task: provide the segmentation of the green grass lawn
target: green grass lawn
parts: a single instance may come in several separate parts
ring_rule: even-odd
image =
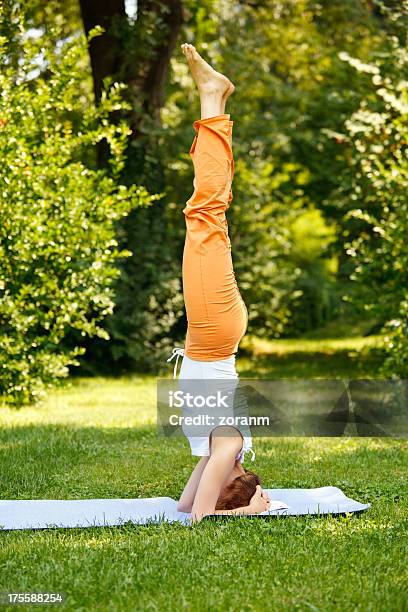
[[[255,519],[237,518],[216,522],[205,521],[193,527],[166,524],[143,527],[125,525],[120,527],[12,532],[1,532],[0,567],[0,592],[61,592],[67,595],[66,610],[230,610],[395,611],[408,610],[407,542],[408,530],[408,505],[406,493],[407,444],[403,439],[345,438],[266,438],[255,440],[257,455],[256,467],[268,487],[297,487],[340,486],[346,494],[373,506],[367,513],[348,517]],[[155,425],[155,378],[137,376],[124,378],[74,379],[70,388],[53,392],[43,405],[18,410],[0,409],[0,450],[1,498],[60,498],[178,496],[194,463],[184,439],[157,439]],[[241,375],[283,377],[375,375],[380,356],[372,339],[343,341],[252,343],[253,358],[243,357],[238,364]]]

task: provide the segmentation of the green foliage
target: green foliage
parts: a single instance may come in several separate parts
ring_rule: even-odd
[[[282,334],[287,325],[291,312],[291,303],[296,295],[294,284],[299,271],[291,255],[293,242],[290,232],[290,222],[297,217],[303,205],[303,193],[301,189],[291,194],[286,193],[288,184],[296,183],[303,170],[291,163],[277,168],[269,157],[265,159],[238,156],[236,164],[235,199],[232,204],[231,217],[231,233],[233,253],[239,285],[248,307],[249,319],[248,331],[264,337],[276,337]]]
[[[112,342],[91,341],[88,353],[92,357],[91,371],[157,370],[158,365],[170,351],[177,333],[175,329],[183,315],[183,299],[180,274],[180,257],[167,212],[169,202],[166,196],[165,166],[169,161],[161,141],[162,132],[159,120],[157,105],[162,96],[160,86],[152,94],[150,79],[145,75],[154,74],[155,65],[161,61],[170,33],[166,18],[169,9],[166,2],[147,3],[149,10],[140,2],[138,20],[118,18],[111,24],[110,33],[119,43],[120,58],[115,69],[115,77],[129,84],[124,94],[129,106],[120,114],[132,130],[126,149],[126,163],[121,173],[121,181],[126,185],[132,185],[136,178],[152,193],[160,193],[159,200],[153,208],[134,211],[118,224],[118,242],[122,248],[131,251],[132,255],[119,264],[121,273],[116,282],[116,306],[113,314],[105,323]],[[82,363],[89,370],[88,363]]]
[[[236,167],[233,202],[228,214],[237,279],[250,312],[250,333],[266,337],[310,333],[321,325],[333,325],[339,314],[344,322],[360,316],[359,303],[368,307],[362,318],[375,324],[388,323],[390,353],[389,372],[406,372],[406,262],[403,253],[406,178],[404,148],[406,114],[392,106],[404,102],[402,49],[406,32],[397,10],[399,3],[387,0],[385,7],[369,0],[267,0],[260,2],[184,0],[185,23],[182,38],[193,43],[216,68],[227,73],[237,87],[226,108],[233,120]],[[91,254],[109,226],[116,254],[100,268],[95,295],[116,292],[116,309],[93,306],[87,310],[76,294],[70,302],[80,304],[77,315],[72,313],[50,354],[61,355],[64,373],[72,345],[89,348],[82,364],[87,370],[121,368],[154,369],[174,342],[183,341],[186,327],[181,290],[181,262],[185,228],[182,210],[192,188],[192,165],[188,153],[199,108],[198,96],[183,56],[177,48],[165,92],[144,87],[152,63],[157,63],[168,33],[165,2],[153,3],[153,11],[141,11],[136,19],[118,19],[110,32],[120,40],[116,80],[124,79],[130,86],[122,92],[128,103],[117,102],[114,114],[115,128],[106,120],[114,104],[105,96],[98,111],[93,110],[91,71],[86,47],[78,36],[81,16],[76,2],[69,0],[59,12],[56,0],[44,5],[35,0],[24,8],[30,25],[44,32],[33,59],[43,46],[62,75],[60,82],[41,59],[30,75],[17,82],[14,105],[33,107],[31,123],[18,115],[0,130],[0,140],[9,147],[2,173],[12,157],[15,165],[23,151],[46,180],[44,201],[69,201],[72,218],[58,208],[63,220],[61,234],[85,262],[82,274],[94,263]],[[8,15],[4,35],[8,41],[6,75],[21,73],[28,62],[16,25],[17,3],[4,2]],[[55,218],[43,211],[33,185],[23,186],[14,178],[4,193],[10,194],[6,217],[22,205],[13,191],[20,190],[28,211],[35,211],[43,228]],[[154,208],[138,208],[124,218],[121,212],[135,182],[162,196]],[[93,143],[107,137],[115,154],[105,172],[95,171]],[[91,207],[91,198],[100,213],[88,234],[77,228],[82,208]],[[32,237],[30,252],[41,253],[43,237],[29,223],[26,230]],[[76,49],[74,63],[60,50],[64,40]],[[59,264],[64,277],[78,270],[68,263]],[[106,206],[106,197],[117,198],[123,192],[122,204]],[[117,259],[120,250],[133,252],[132,257]],[[93,246],[83,259],[81,252],[89,240]],[[16,144],[10,136],[12,124],[19,134]],[[133,131],[127,136],[121,117]],[[104,341],[102,328],[108,332],[111,341]],[[92,286],[94,269],[85,281]],[[53,278],[55,264],[46,263]],[[160,120],[157,111],[165,94]],[[147,201],[144,191],[135,199]],[[345,303],[344,292],[354,297]],[[110,217],[114,208],[119,216]]]
[[[298,276],[295,285],[295,296],[291,304],[292,314],[286,330],[286,334],[294,335],[321,327],[331,319],[339,301],[338,289],[336,285],[336,275],[338,268],[338,260],[336,255],[330,256],[330,247],[335,242],[336,228],[334,224],[329,225],[320,210],[311,206],[296,217],[289,230],[293,246],[290,256],[296,266]]]
[[[317,3],[306,0],[284,3],[274,0],[258,3],[241,3],[229,0],[221,4],[207,3],[185,27],[185,37],[196,45],[219,70],[226,72],[237,87],[226,108],[234,122],[234,150],[237,163],[234,187],[234,199],[230,212],[234,259],[239,284],[249,308],[251,332],[262,336],[297,335],[327,322],[345,309],[341,298],[344,282],[341,234],[343,212],[335,198],[342,170],[348,165],[341,142],[327,138],[324,130],[340,131],[344,121],[357,107],[366,85],[337,55],[340,49],[368,56],[372,50],[381,44],[382,36],[367,2],[342,2]],[[184,150],[188,150],[187,129],[198,111],[195,88],[191,84],[187,67],[176,59],[173,63],[173,82],[163,116],[168,133],[167,183],[175,201],[183,201],[191,183],[191,174],[186,168],[190,160],[180,153],[182,140]],[[330,229],[331,239],[322,241],[321,228],[311,220],[301,236],[290,231],[293,221],[311,208],[321,212],[321,224]],[[323,247],[304,257],[312,242],[319,243]],[[343,278],[341,284],[337,279],[337,269]]]
[[[97,109],[83,102],[80,66],[86,50],[84,37],[73,37],[56,48],[41,37],[26,31],[17,11],[11,17],[6,11],[1,14],[3,33],[8,27],[7,36],[1,36],[0,74],[0,147],[2,162],[0,169],[1,194],[0,203],[0,309],[1,367],[0,393],[6,401],[20,404],[41,398],[46,387],[67,374],[69,365],[77,363],[79,347],[64,348],[63,341],[73,329],[78,335],[108,337],[100,322],[114,309],[112,283],[119,276],[115,263],[128,254],[119,248],[114,224],[134,207],[149,203],[150,198],[143,188],[118,185],[118,178],[124,167],[124,151],[129,130],[125,124],[111,125],[108,120],[109,113],[122,107],[120,85],[114,84]],[[108,171],[97,170],[94,163],[95,145],[105,138],[112,152]],[[18,53],[18,64],[11,60]]]
[[[292,225],[291,230],[295,246],[294,254],[299,264],[308,264],[321,257],[327,250],[334,238],[336,229],[332,226],[328,226],[320,210],[312,208],[309,208],[296,218]]]
[[[408,253],[406,245],[408,233],[408,158],[407,153],[408,131],[408,55],[405,43],[401,44],[396,36],[390,36],[388,49],[381,54],[375,63],[363,63],[358,59],[343,55],[342,59],[352,65],[357,72],[371,75],[371,90],[362,100],[359,108],[345,124],[351,145],[351,168],[343,187],[344,197],[348,196],[355,206],[346,214],[345,225],[347,254],[354,260],[355,269],[351,277],[358,285],[358,300],[367,312],[376,314],[385,324],[388,357],[384,365],[384,374],[408,376]]]

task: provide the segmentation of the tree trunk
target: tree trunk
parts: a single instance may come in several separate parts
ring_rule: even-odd
[[[80,0],[81,13],[85,32],[87,36],[91,30],[97,26],[101,26],[106,30],[103,34],[92,39],[89,45],[89,51],[96,102],[100,99],[103,85],[103,79],[108,76],[112,76],[118,74],[121,51],[120,46],[121,41],[111,33],[112,24],[115,19],[126,19],[125,4],[124,0]]]
[[[145,110],[159,122],[159,112],[164,102],[164,89],[170,62],[178,37],[183,20],[183,13],[181,0],[167,0],[166,4],[168,11],[164,13],[164,21],[167,34],[157,45],[155,56],[148,67],[144,85],[145,101]],[[141,21],[143,22],[143,16],[149,11],[159,10],[160,4],[154,0],[139,0],[138,9]]]
[[[125,96],[132,109],[124,114],[131,131],[126,154],[126,165],[120,180],[125,184],[137,183],[144,186],[152,193],[164,192],[164,174],[157,127],[160,123],[160,111],[164,101],[164,91],[171,58],[183,20],[182,0],[138,0],[138,12],[136,20],[127,19],[124,0],[80,0],[83,23],[87,35],[97,24],[105,28],[105,32],[91,40],[89,48],[96,102],[101,98],[104,78],[110,77],[129,86]],[[176,298],[170,291],[180,294],[177,288],[170,290],[179,274],[179,263],[173,253],[173,241],[166,223],[166,201],[163,199],[151,207],[134,211],[118,225],[119,244],[134,254],[123,262],[116,289],[116,306],[114,315],[106,323],[112,340],[108,343],[96,340],[87,348],[87,359],[99,363],[107,363],[114,368],[152,367],[161,343],[169,341],[166,325],[168,303]],[[105,165],[109,154],[108,143],[100,143],[97,160],[101,166]],[[158,305],[154,314],[150,311],[152,302]]]
[[[81,13],[86,36],[97,25],[103,26],[105,33],[90,40],[89,50],[96,102],[101,98],[104,78],[111,76],[130,86],[130,94],[141,99],[143,111],[150,117],[159,122],[161,108],[164,102],[164,89],[170,62],[183,20],[182,0],[139,0],[137,18],[134,23],[128,23],[124,0],[80,0]],[[133,41],[135,47],[143,40],[142,34],[146,22],[156,19],[156,36],[151,48],[133,48],[129,59],[129,38],[131,49]],[[130,121],[133,132],[131,138],[136,139],[139,134],[142,117],[133,113]],[[127,38],[120,34],[121,23]]]

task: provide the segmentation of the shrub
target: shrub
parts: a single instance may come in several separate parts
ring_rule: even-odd
[[[347,245],[347,253],[355,262],[355,269],[352,278],[360,288],[364,308],[385,322],[384,329],[388,356],[384,362],[383,373],[389,375],[408,376],[408,252],[406,244],[408,233],[408,164],[407,153],[408,131],[407,125],[408,109],[407,83],[408,79],[408,55],[405,44],[401,45],[397,37],[391,36],[389,42],[389,47],[375,63],[365,64],[344,54],[342,58],[359,71],[372,75],[372,92],[362,100],[359,110],[345,123],[352,146],[352,179],[347,187],[351,201],[358,202],[358,206],[347,213],[346,218],[350,239]]]
[[[81,68],[86,42],[85,37],[74,37],[53,49],[47,48],[46,41],[25,31],[18,14],[6,15],[2,12],[2,32],[0,54],[0,148],[1,152],[0,237],[0,395],[9,403],[23,404],[41,398],[47,387],[68,373],[68,366],[77,363],[77,356],[84,350],[77,347],[68,348],[64,341],[68,334],[107,337],[101,323],[114,307],[112,285],[118,274],[115,262],[129,253],[119,249],[115,236],[115,223],[133,208],[147,204],[152,199],[142,187],[120,185],[118,179],[124,163],[124,150],[129,129],[123,124],[110,124],[109,115],[121,107],[121,86],[113,83],[97,109],[85,96]],[[108,142],[111,154],[109,167],[105,170],[96,169],[95,145],[104,139]]]

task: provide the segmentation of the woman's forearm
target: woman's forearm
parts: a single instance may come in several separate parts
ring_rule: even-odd
[[[241,516],[245,515],[256,514],[249,504],[248,506],[242,507],[237,508],[229,510],[215,510],[213,514],[220,515],[236,515]]]
[[[202,457],[195,467],[188,481],[178,502],[177,507],[179,511],[186,512],[191,512],[192,507],[197,489],[200,481],[201,476],[207,464],[209,458],[207,455],[206,457]]]
[[[211,455],[203,471],[194,501],[191,513],[193,522],[200,521],[203,517],[214,513],[223,484],[234,466],[235,458],[242,444],[242,440],[235,437],[218,437],[213,442]]]
[[[214,510],[213,512],[201,515],[192,515],[191,520],[194,523],[200,521],[207,516],[219,515],[220,516],[224,515],[225,516],[244,516],[253,514],[257,514],[256,510],[255,512],[249,505],[245,507],[241,507],[229,510]]]

